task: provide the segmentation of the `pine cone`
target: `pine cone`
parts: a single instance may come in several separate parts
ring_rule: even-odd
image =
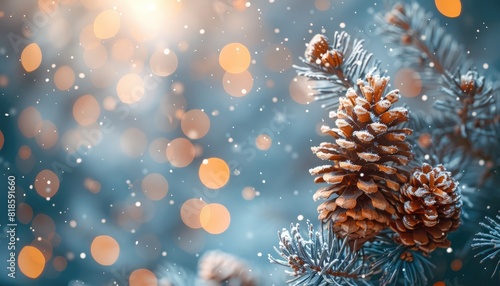
[[[483,91],[484,85],[484,77],[478,75],[477,71],[473,71],[469,70],[466,74],[462,74],[460,77],[460,88],[463,93],[470,97],[474,97],[475,95],[479,95]]]
[[[401,185],[407,182],[409,174],[394,165],[406,165],[412,157],[411,145],[405,141],[406,136],[411,134],[413,130],[406,128],[396,129],[397,125],[408,120],[408,109],[392,106],[399,98],[399,90],[393,90],[383,95],[389,81],[388,77],[367,75],[366,82],[361,80],[357,82],[361,95],[351,88],[347,91],[346,96],[339,99],[338,111],[329,113],[331,118],[336,118],[335,124],[338,128],[322,126],[321,131],[335,138],[335,142],[322,142],[319,147],[313,147],[312,150],[320,159],[332,161],[332,165],[319,166],[310,170],[311,175],[316,175],[315,182],[320,183],[326,182],[330,185],[316,191],[314,199],[330,199],[318,206],[319,219],[324,221],[333,220],[333,229],[338,236],[364,241],[374,236],[381,230],[387,227],[395,210],[389,201],[393,201]]]
[[[311,40],[306,49],[305,53],[305,57],[310,63],[318,65],[321,68],[327,71],[332,72],[334,69],[342,64],[344,56],[339,50],[334,49],[330,49],[327,37],[320,34],[316,34]]]
[[[393,6],[393,7],[391,11],[389,11],[385,14],[385,18],[386,22],[396,26],[404,30],[409,30],[410,26],[406,18],[407,17],[406,12],[405,6],[399,3],[398,3]]]
[[[258,285],[255,279],[251,274],[251,270],[238,258],[232,255],[219,251],[214,250],[203,255],[199,262],[198,271],[200,279],[206,282],[205,285],[230,285],[253,286]]]
[[[391,228],[397,233],[395,239],[398,243],[420,249],[422,251],[427,254],[433,251],[438,247],[450,247],[450,241],[446,238],[448,233],[457,229],[460,224],[461,204],[460,196],[457,191],[458,183],[454,181],[450,173],[442,165],[438,165],[434,169],[431,165],[424,163],[421,168],[416,168],[411,177],[409,182],[402,187],[396,207],[396,215],[397,219],[391,222]]]

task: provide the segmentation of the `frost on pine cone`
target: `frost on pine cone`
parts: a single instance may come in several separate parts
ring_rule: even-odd
[[[305,57],[310,63],[314,63],[323,69],[330,72],[334,69],[342,64],[344,59],[344,56],[342,52],[336,49],[331,49],[329,45],[328,40],[326,36],[320,34],[316,34],[311,40],[305,52]]]
[[[319,219],[325,221],[331,219],[334,232],[339,236],[363,242],[374,236],[381,230],[387,227],[395,210],[390,202],[394,200],[401,185],[407,182],[409,174],[396,166],[406,165],[412,157],[411,145],[404,140],[412,133],[412,129],[396,127],[401,123],[408,120],[408,110],[402,107],[393,107],[400,97],[398,89],[384,94],[390,78],[370,74],[366,76],[366,81],[358,80],[357,84],[361,94],[350,88],[344,97],[339,98],[340,103],[337,112],[331,112],[330,117],[335,119],[336,128],[322,126],[321,131],[333,137],[334,142],[323,142],[317,147],[312,147],[312,151],[322,160],[330,160],[333,164],[320,166],[310,170],[311,175],[316,175],[315,182],[330,184],[316,191],[313,199],[329,199],[318,207]]]
[[[450,247],[450,242],[447,238],[448,233],[457,229],[460,224],[461,206],[461,199],[457,189],[458,183],[452,178],[451,173],[446,171],[442,165],[438,165],[434,169],[431,165],[424,163],[421,168],[417,168],[413,173],[408,183],[402,187],[396,207],[396,215],[397,219],[391,222],[391,227],[396,233],[395,240],[401,244],[419,249],[428,254],[436,249],[436,247]]]

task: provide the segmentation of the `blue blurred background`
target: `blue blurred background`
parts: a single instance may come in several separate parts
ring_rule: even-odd
[[[316,187],[308,173],[309,168],[321,164],[309,149],[325,139],[318,131],[323,123],[329,124],[328,113],[308,95],[311,83],[296,75],[292,65],[299,64],[307,43],[314,34],[321,33],[331,37],[336,30],[345,30],[354,38],[360,38],[393,78],[400,71],[390,54],[390,46],[385,45],[376,33],[374,14],[385,10],[383,1],[285,0],[166,0],[126,1],[71,0],[0,1],[0,143],[2,231],[0,285],[127,285],[131,274],[162,279],[158,265],[174,265],[187,275],[196,275],[198,259],[208,250],[218,249],[242,258],[265,285],[283,285],[287,278],[282,268],[269,264],[267,256],[278,243],[277,231],[294,223],[309,220],[317,225],[316,203],[311,199]],[[461,0],[462,12],[458,18],[447,18],[439,13],[433,1],[419,1],[465,49],[483,73],[494,77],[500,67],[499,1]],[[466,285],[478,278],[478,261],[467,248],[470,236],[458,236],[463,266],[457,272],[449,269],[458,253],[436,252],[436,277],[430,281],[455,281]],[[16,279],[9,278],[6,271],[7,245],[7,177],[15,176],[17,191],[16,250],[19,256]],[[414,96],[401,99],[414,111],[431,112],[432,99],[424,101],[418,91]],[[491,266],[481,274],[486,284],[490,283]],[[44,257],[37,265],[35,256]],[[398,81],[392,85],[404,89]]]

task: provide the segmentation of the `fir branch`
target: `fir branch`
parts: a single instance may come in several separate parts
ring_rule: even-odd
[[[487,216],[484,218],[488,221],[478,223],[483,227],[487,229],[488,233],[481,232],[477,233],[473,239],[474,242],[471,246],[474,248],[485,248],[474,256],[476,257],[479,256],[483,257],[479,263],[483,263],[488,259],[494,260],[500,252],[500,214],[496,216],[497,221]],[[500,259],[498,259],[495,267],[491,277],[493,277],[497,270],[500,265]]]
[[[461,137],[466,138],[473,132],[480,136],[495,136],[491,124],[484,123],[494,121],[496,110],[492,109],[495,105],[494,90],[490,82],[485,82],[484,76],[480,76],[477,71],[470,70],[463,74],[457,71],[454,75],[449,74],[445,77],[446,81],[442,90],[447,96],[446,98],[437,100],[435,104],[436,109],[446,112],[449,114],[456,114]]]
[[[364,248],[369,261],[371,261],[370,267],[371,271],[374,275],[380,275],[379,281],[381,286],[396,285],[403,285],[407,286],[414,285],[426,285],[429,278],[433,277],[432,271],[435,267],[424,254],[420,252],[396,243],[392,238],[393,233],[389,231],[383,231],[372,242],[365,245]]]
[[[305,58],[299,58],[307,66],[294,66],[298,75],[307,77],[317,83],[316,88],[315,100],[321,101],[325,101],[321,108],[336,108],[338,105],[338,98],[344,95],[349,88],[357,88],[357,80],[364,77],[370,73],[376,73],[379,68],[380,62],[376,61],[372,63],[372,54],[367,52],[363,46],[364,40],[357,40],[351,41],[351,37],[344,31],[340,32],[336,31],[334,35],[332,44],[330,45],[325,35],[315,35],[309,43],[305,53]]]
[[[377,14],[376,19],[379,26],[378,32],[386,38],[387,42],[394,44],[393,51],[395,56],[407,65],[431,76],[431,78],[439,79],[436,74],[444,75],[447,72],[453,72],[461,68],[467,69],[468,65],[466,57],[463,51],[463,47],[456,42],[451,35],[447,34],[432,14],[426,11],[416,1],[410,4],[396,3],[390,10],[384,14]]]
[[[409,4],[396,3],[386,14],[379,14],[375,17],[379,25],[379,33],[384,36],[389,43],[395,44],[394,53],[401,61],[426,75],[423,85],[427,88],[426,92],[436,95],[445,94],[446,98],[441,98],[436,101],[435,106],[438,110],[443,111],[456,120],[454,134],[465,139],[464,145],[470,152],[474,152],[492,144],[496,135],[495,125],[500,119],[495,108],[495,101],[498,96],[498,88],[493,86],[492,82],[481,75],[471,65],[463,51],[463,47],[455,42],[452,36],[446,33],[436,20],[417,3],[413,2]],[[480,154],[479,158],[487,160],[491,154]]]
[[[279,249],[275,247],[275,251],[284,259],[277,259],[270,255],[268,257],[271,263],[278,264],[292,269],[286,273],[296,277],[286,282],[290,285],[359,285],[358,283],[365,285],[371,285],[366,279],[369,277],[363,257],[359,251],[351,247],[346,239],[340,240],[337,238],[327,225],[324,225],[321,232],[314,231],[313,225],[307,222],[308,229],[307,236],[303,236],[299,228],[299,223],[295,226],[291,225],[290,230],[283,229],[283,231],[278,233],[280,240]]]
[[[475,133],[481,131],[481,128],[475,128],[474,131],[469,131],[470,135],[466,137],[462,136],[459,126],[456,125],[456,118],[450,117],[448,113],[444,113],[439,116],[434,116],[430,117],[426,114],[422,113],[416,113],[408,123],[409,128],[414,129],[414,135],[410,136],[409,140],[413,146],[413,150],[415,157],[412,167],[417,166],[423,162],[427,162],[433,165],[440,164],[444,165],[452,174],[456,180],[461,181],[466,173],[468,174],[467,185],[471,185],[481,187],[485,185],[492,176],[497,173],[495,168],[500,164],[498,153],[497,145],[500,140],[500,126],[496,121],[485,129],[482,136]],[[490,135],[486,136],[484,134],[485,130],[489,130]],[[475,141],[470,141],[471,137]]]
[[[180,286],[187,286],[195,284],[196,280],[194,273],[192,273],[174,263],[167,262],[159,265],[155,272],[155,276],[159,279],[158,280],[159,285]]]
[[[453,124],[454,120],[448,117],[443,116],[437,117],[430,117],[426,114],[422,112],[416,112],[408,122],[407,126],[415,131],[408,139],[413,147],[414,159],[411,163],[410,167],[415,167],[420,166],[424,163],[428,163],[432,165],[442,164],[452,175],[458,181],[462,178],[465,172],[470,170],[473,165],[471,156],[468,154],[463,146],[453,144],[447,134],[454,132]]]

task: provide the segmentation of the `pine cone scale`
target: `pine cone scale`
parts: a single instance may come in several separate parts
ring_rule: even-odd
[[[337,205],[345,209],[351,209],[355,207],[357,203],[357,198],[363,193],[361,190],[353,188],[347,188],[335,201]]]
[[[356,185],[359,189],[368,194],[370,193],[374,193],[378,192],[378,187],[373,180],[373,179],[368,180],[370,181],[358,180],[358,181]]]

